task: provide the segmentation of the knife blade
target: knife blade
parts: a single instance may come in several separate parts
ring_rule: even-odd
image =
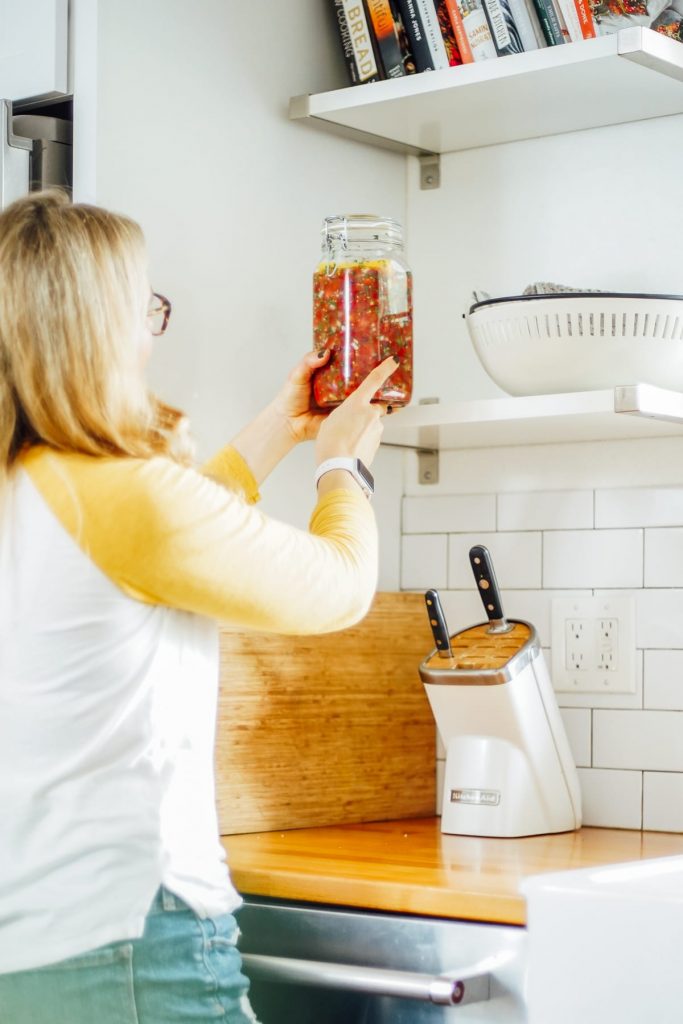
[[[425,592],[425,599],[430,625],[439,656],[445,658],[452,658],[453,654],[450,642],[450,636],[438,593],[434,588]]]
[[[503,633],[509,631],[514,627],[506,621],[503,610],[501,597],[490,553],[484,545],[475,545],[470,549],[469,556],[471,566],[490,625],[487,633]]]

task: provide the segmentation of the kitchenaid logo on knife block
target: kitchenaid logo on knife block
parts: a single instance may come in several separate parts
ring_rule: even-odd
[[[453,803],[469,804],[485,806],[499,806],[501,799],[501,795],[500,791],[483,789],[451,789],[450,800]]]

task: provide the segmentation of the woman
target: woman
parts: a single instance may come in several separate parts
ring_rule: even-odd
[[[389,358],[338,408],[325,418],[311,411],[310,375],[328,356],[306,355],[274,402],[201,470],[192,469],[182,415],[148,395],[142,373],[154,336],[166,328],[171,304],[149,290],[143,237],[138,224],[98,208],[69,204],[59,193],[42,193],[18,201],[0,214],[0,910],[0,1023],[5,1024],[167,1024],[224,1019],[235,1024],[254,1020],[236,947],[238,895],[230,883],[217,833],[212,772],[217,676],[217,619],[243,627],[296,634],[338,630],[361,619],[371,602],[376,582],[376,527],[353,460],[371,463],[380,441],[382,409],[369,401],[396,366]],[[297,442],[317,437],[318,497],[307,533],[268,518],[254,508],[259,483]]]

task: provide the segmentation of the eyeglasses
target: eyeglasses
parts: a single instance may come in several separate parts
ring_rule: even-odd
[[[172,309],[171,302],[164,296],[158,293],[153,292],[151,296],[148,310],[146,315],[150,323],[150,330],[153,336],[159,336],[163,334],[167,328]]]

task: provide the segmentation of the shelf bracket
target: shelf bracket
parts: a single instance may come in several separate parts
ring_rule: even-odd
[[[438,484],[439,480],[439,451],[436,449],[423,449],[421,448],[417,450],[418,460],[418,483],[426,485]]]
[[[415,452],[417,456],[418,474],[418,483],[426,485],[438,484],[439,480],[439,427],[430,426],[420,428],[418,432],[417,444],[389,442],[382,442],[382,447]],[[421,398],[418,404],[422,405],[439,403],[439,398]]]
[[[440,186],[440,154],[424,154],[419,157],[420,169],[420,190],[438,189]]]
[[[418,437],[417,459],[418,465],[418,484],[431,485],[439,483],[439,461],[438,428],[432,427],[426,427],[419,430]],[[423,405],[439,403],[439,397],[421,398],[418,404]]]

